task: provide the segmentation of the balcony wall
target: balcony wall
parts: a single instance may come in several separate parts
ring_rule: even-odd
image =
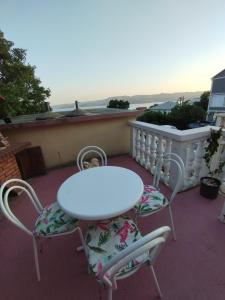
[[[184,130],[183,131],[166,127],[135,121],[130,123],[132,135],[131,142],[132,156],[137,162],[148,170],[153,173],[157,162],[161,164],[161,180],[163,181],[171,187],[174,187],[176,180],[177,169],[174,165],[164,162],[164,154],[171,152],[178,154],[183,160],[185,167],[185,172],[182,187],[183,190],[190,188],[198,184],[200,177],[208,175],[208,171],[203,160],[204,150],[207,143],[207,139],[210,134],[210,128],[217,129],[219,128],[217,127],[208,126],[194,129]],[[220,161],[225,159],[224,153],[225,130],[223,130],[223,137],[220,142],[218,152],[213,159],[213,168],[217,166]],[[225,172],[220,176],[223,181],[225,177]]]
[[[130,129],[128,125],[128,122],[136,119],[136,116],[141,113],[135,111],[131,112],[123,112],[104,115],[85,116],[39,121],[21,124],[9,124],[0,126],[0,130],[4,135],[8,137],[11,144],[23,142],[30,142],[32,146],[41,146],[43,153],[46,165],[49,168],[66,164],[74,161],[80,149],[87,145],[97,145],[103,148],[109,156],[128,153],[130,152]]]

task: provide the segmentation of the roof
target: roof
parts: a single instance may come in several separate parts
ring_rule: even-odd
[[[14,118],[11,119],[12,123],[7,124],[2,120],[0,118],[0,130],[4,131],[5,130],[19,128],[27,128],[25,129],[39,127],[53,126],[57,126],[61,124],[74,124],[91,122],[95,122],[99,120],[107,120],[119,118],[128,118],[133,117],[135,118],[143,112],[136,110],[112,109],[103,109],[103,111],[99,111],[102,109],[96,109],[96,113],[95,110],[88,110],[89,112],[88,114],[79,116],[72,116],[66,117],[65,115],[61,117],[51,118],[47,117],[46,119],[42,118],[31,118],[32,115],[22,116],[18,119]]]
[[[223,70],[214,76],[213,75],[212,79],[216,79],[221,77],[225,77],[225,69]]]
[[[79,110],[81,109],[76,110],[56,112],[48,111],[50,112],[32,114],[26,115],[21,115],[14,117],[10,118],[11,120],[11,125],[16,124],[37,123],[40,121],[44,121],[49,120],[51,121],[58,120],[63,122],[63,120],[75,117],[87,116],[91,117],[95,116],[108,115],[116,115],[121,114],[128,113],[128,115],[133,113],[138,115],[139,112],[135,110],[114,109],[112,108],[97,108],[95,109],[89,109]],[[5,125],[5,121],[2,119],[0,119],[0,126]]]
[[[168,101],[166,102],[165,102],[156,106],[152,107],[151,110],[171,110],[176,104],[177,103],[172,101]]]

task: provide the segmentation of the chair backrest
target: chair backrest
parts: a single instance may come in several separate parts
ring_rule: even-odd
[[[86,168],[88,168],[88,164],[90,164],[91,168],[93,166],[89,163],[91,162],[85,161],[91,158],[94,159],[100,159],[100,162],[102,166],[106,166],[107,164],[107,158],[106,154],[100,147],[94,146],[87,146],[83,148],[82,148],[78,154],[76,159],[77,165],[80,171]],[[94,165],[97,166],[97,165],[98,164]]]
[[[176,183],[169,200],[171,203],[175,196],[180,190],[184,181],[185,167],[183,161],[180,156],[175,153],[170,152],[172,153],[167,153],[163,158],[163,163],[159,162],[161,163],[157,164],[155,170],[153,178],[153,186],[158,189],[159,187],[159,183],[161,175],[161,171],[162,165],[169,164],[172,162],[176,167],[177,169],[176,179]]]
[[[31,186],[25,181],[20,179],[10,179],[3,183],[0,189],[0,206],[3,213],[7,219],[8,219],[15,225],[30,235],[33,235],[32,231],[30,230],[19,220],[17,218],[12,212],[9,206],[9,200],[10,192],[15,191],[18,193],[20,191],[24,191],[34,206],[38,214],[39,213],[43,210],[43,208],[35,192]]]
[[[142,254],[149,253],[149,258],[150,264],[154,264],[160,252],[168,237],[171,230],[169,226],[163,226],[146,235],[128,247],[123,250],[118,254],[108,263],[104,266],[100,274],[99,279],[105,282],[106,284],[110,285],[114,284],[110,280],[114,279],[119,270],[127,265],[130,261],[135,259],[142,255]],[[132,272],[126,276],[132,275]]]

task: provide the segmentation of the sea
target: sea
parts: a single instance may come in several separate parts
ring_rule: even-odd
[[[71,107],[69,104],[65,104],[65,106],[63,105],[57,106],[52,106],[52,111],[55,112],[71,111],[74,110],[75,107],[74,104],[71,104]],[[149,108],[151,106],[155,104],[160,104],[164,102],[149,102],[151,103],[146,103],[130,104],[129,110],[133,110],[137,108],[138,107],[145,107]],[[91,109],[106,108],[106,105],[100,105],[86,106],[81,104],[83,103],[79,103],[79,108],[82,109]]]

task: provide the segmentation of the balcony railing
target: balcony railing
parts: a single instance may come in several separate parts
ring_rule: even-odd
[[[183,131],[166,127],[135,121],[129,122],[131,129],[131,145],[132,157],[141,165],[151,173],[153,173],[156,165],[156,161],[161,164],[161,180],[172,188],[176,179],[176,167],[164,162],[164,156],[166,153],[173,152],[179,155],[183,160],[185,167],[185,171],[182,189],[185,190],[198,184],[201,176],[206,176],[208,172],[203,159],[204,151],[205,146],[210,133],[210,128],[218,129],[218,127],[209,126],[187,130]],[[224,131],[222,140],[217,155],[216,154],[212,162],[217,165],[220,160],[225,159],[221,155],[224,145],[224,141],[225,131]],[[225,177],[225,171],[221,176],[222,181]]]

